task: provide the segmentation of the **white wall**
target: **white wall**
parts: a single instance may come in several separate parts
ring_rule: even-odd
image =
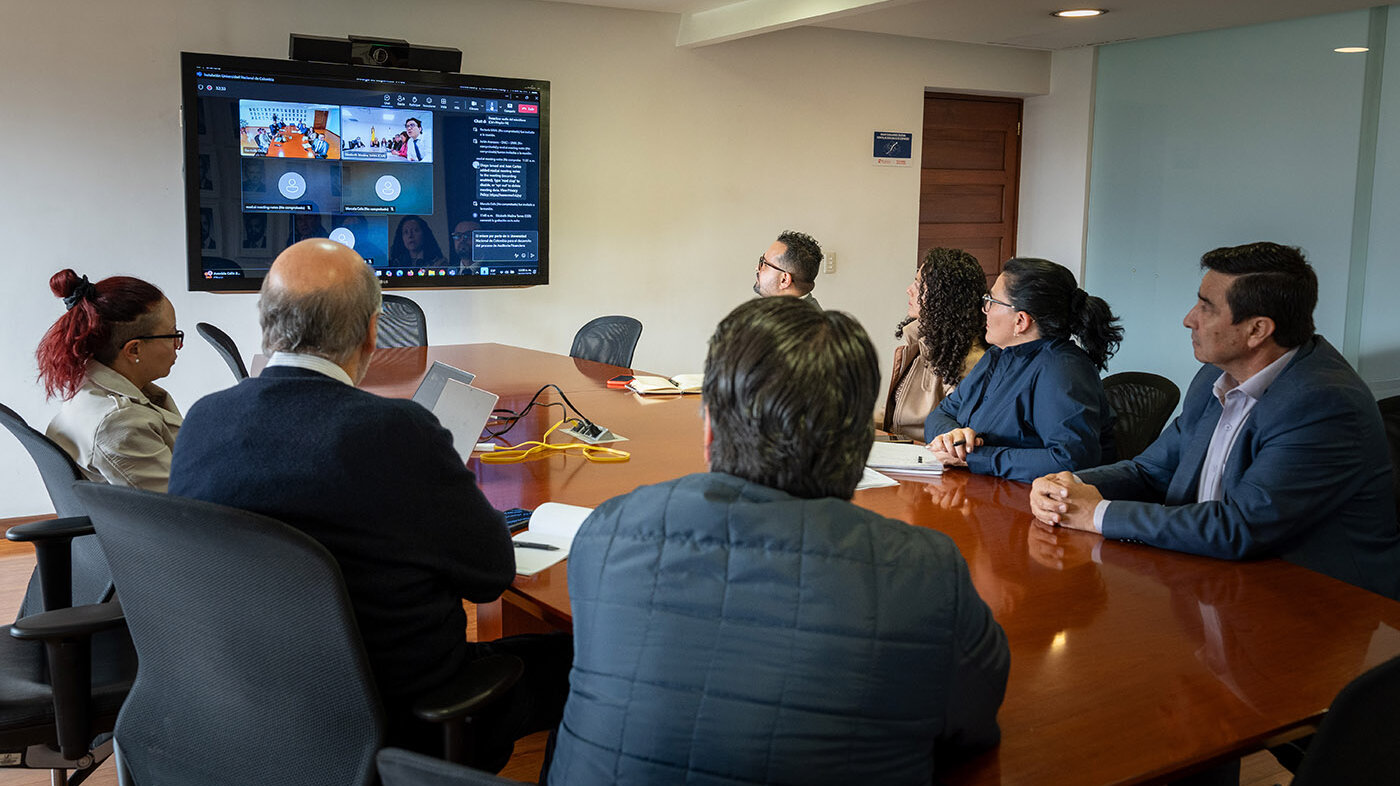
[[[1082,48],[1055,52],[1051,58],[1050,93],[1026,99],[1024,103],[1017,254],[1054,260],[1072,269],[1083,282],[1085,227],[1091,136],[1096,48]]]
[[[0,399],[42,428],[57,408],[36,386],[33,348],[63,306],[47,293],[47,277],[67,265],[95,279],[119,273],[145,277],[165,289],[191,338],[166,383],[182,407],[232,381],[220,360],[191,330],[198,320],[219,324],[251,355],[258,343],[253,296],[186,293],[177,68],[180,50],[284,58],[289,31],[322,35],[370,34],[463,49],[464,71],[549,79],[553,84],[551,285],[522,290],[420,293],[435,344],[490,340],[565,353],[576,327],[599,313],[632,313],[646,325],[634,362],[641,368],[666,372],[699,371],[708,334],[719,318],[750,294],[754,259],[783,227],[808,231],[839,256],[838,271],[818,278],[816,294],[826,306],[850,311],[866,325],[882,352],[893,343],[886,335],[901,313],[916,246],[918,171],[871,166],[872,130],[919,130],[925,88],[1023,95],[1045,94],[1050,86],[1049,54],[825,29],[799,29],[693,50],[675,48],[677,16],[522,0],[448,0],[405,3],[147,0],[137,3],[54,1],[0,7],[0,107],[6,189],[0,224],[7,251],[0,328]],[[16,442],[0,438],[0,518],[52,510],[35,472]]]

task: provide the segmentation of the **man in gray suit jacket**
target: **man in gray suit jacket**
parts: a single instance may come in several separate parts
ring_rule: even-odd
[[[1059,473],[1036,479],[1031,492],[1031,508],[1041,523],[1102,532],[1107,537],[1227,559],[1274,556],[1400,600],[1400,532],[1396,522],[1390,460],[1378,408],[1368,388],[1340,354],[1314,331],[1312,314],[1317,298],[1317,277],[1298,250],[1269,242],[1213,250],[1201,258],[1205,272],[1195,305],[1185,318],[1196,358],[1206,364],[1191,382],[1180,416],[1138,458],[1077,473]]]

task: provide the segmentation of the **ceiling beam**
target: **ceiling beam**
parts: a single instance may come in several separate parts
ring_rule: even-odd
[[[677,39],[677,47],[694,47],[710,45],[817,22],[860,14],[873,10],[908,4],[918,0],[739,0],[730,4],[707,10],[682,14]]]

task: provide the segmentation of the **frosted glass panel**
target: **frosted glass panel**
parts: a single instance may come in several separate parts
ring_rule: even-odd
[[[1105,298],[1124,319],[1126,338],[1109,371],[1145,370],[1166,375],[1184,389],[1198,368],[1181,320],[1195,301],[1201,253],[1216,247],[1265,240],[1303,247],[1318,272],[1321,286],[1317,328],[1337,346],[1342,347],[1366,55],[1340,55],[1332,48],[1367,41],[1367,10],[1292,21],[1107,46],[1099,52],[1086,255],[1086,290]]]
[[[1359,370],[1379,397],[1400,394],[1400,14],[1393,5],[1388,11],[1384,77],[1380,94],[1380,120],[1377,146],[1366,285],[1361,323]]]

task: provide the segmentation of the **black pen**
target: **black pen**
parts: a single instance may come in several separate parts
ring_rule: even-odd
[[[953,447],[961,446],[967,443],[965,439],[959,439],[952,443]]]
[[[556,546],[547,544],[532,542],[528,542],[515,540],[512,545],[517,548],[526,548],[550,551],[556,551],[561,550]]]

